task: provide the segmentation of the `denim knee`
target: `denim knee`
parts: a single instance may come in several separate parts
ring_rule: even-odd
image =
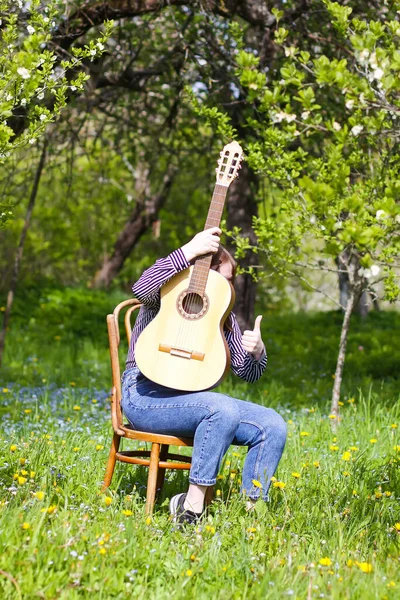
[[[282,417],[275,411],[273,411],[274,415],[272,419],[269,420],[268,432],[269,436],[273,438],[277,447],[284,447],[286,442],[287,434],[287,427],[286,423]]]
[[[241,419],[240,412],[234,400],[228,397],[222,398],[219,394],[218,404],[214,408],[212,413],[214,417],[218,417],[221,421],[221,426],[222,424],[224,431],[228,430],[234,434],[239,426]]]

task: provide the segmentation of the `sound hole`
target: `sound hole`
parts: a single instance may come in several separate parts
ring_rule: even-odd
[[[195,293],[188,293],[184,298],[182,303],[182,307],[185,313],[191,315],[195,315],[200,313],[203,309],[204,303],[202,298],[199,294]]]

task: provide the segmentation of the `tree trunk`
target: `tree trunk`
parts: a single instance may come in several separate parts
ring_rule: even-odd
[[[102,267],[95,275],[91,283],[91,287],[97,288],[108,287],[112,281],[120,271],[124,263],[141,237],[146,231],[150,225],[156,221],[160,210],[167,198],[174,179],[175,170],[171,167],[163,179],[160,191],[143,202],[137,203],[128,221],[116,241],[113,252],[104,262]]]
[[[342,324],[339,348],[335,373],[335,377],[332,395],[331,409],[331,413],[337,417],[339,413],[339,404],[341,387],[346,351],[350,321],[355,302],[354,290],[351,290],[347,300],[347,303]]]
[[[349,257],[345,250],[336,260],[336,263],[338,267],[339,295],[339,302],[345,311],[348,302],[350,285],[349,282],[349,276],[344,266]],[[367,316],[371,308],[369,300],[369,294],[367,290],[364,290],[361,295],[358,302],[355,305],[353,309],[364,318]]]
[[[248,237],[251,245],[257,246],[257,239],[252,227],[252,217],[257,214],[257,204],[254,198],[258,182],[255,173],[244,163],[239,177],[232,185],[229,194],[227,205],[227,226],[230,231],[235,227],[241,227],[241,233],[244,237]],[[254,325],[254,311],[256,295],[256,283],[250,274],[241,274],[236,277],[235,283],[236,301],[233,309],[237,317],[238,322],[242,330],[247,329],[253,329]],[[250,251],[244,259],[240,260],[240,266],[244,268],[257,264],[258,260],[258,255]],[[235,247],[228,248],[233,252]]]
[[[15,257],[9,292],[8,291],[6,309],[4,315],[2,329],[0,333],[0,367],[3,359],[5,345],[5,341],[13,303],[17,286],[20,268],[26,236],[29,228],[41,177],[46,158],[49,138],[45,138],[39,162],[36,170],[35,177],[29,200],[28,206],[24,223]]]

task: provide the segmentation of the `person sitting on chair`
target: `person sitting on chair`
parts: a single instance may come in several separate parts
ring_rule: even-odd
[[[248,450],[243,468],[241,492],[246,496],[249,508],[260,496],[266,501],[269,486],[284,449],[286,438],[286,425],[282,417],[272,409],[247,401],[236,399],[212,390],[193,392],[184,392],[171,389],[152,382],[141,373],[135,361],[135,343],[143,330],[157,314],[160,308],[160,288],[176,274],[189,267],[191,262],[197,257],[213,253],[211,267],[233,284],[237,264],[227,250],[220,245],[220,229],[215,227],[200,232],[190,241],[147,269],[133,286],[133,294],[143,303],[133,328],[131,342],[122,379],[122,410],[135,429],[153,433],[189,437],[194,437],[193,451],[188,491],[174,496],[170,502],[170,511],[176,523],[196,523],[203,513],[205,496],[208,487],[215,485],[222,459],[231,444],[247,446]],[[256,318],[254,329],[242,332],[232,311],[225,322],[224,333],[230,352],[232,372],[249,383],[258,381],[267,366],[267,357],[260,330],[261,315]],[[261,487],[253,485],[254,480],[260,483]]]

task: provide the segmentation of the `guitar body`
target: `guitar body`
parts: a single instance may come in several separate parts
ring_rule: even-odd
[[[135,347],[135,358],[139,369],[146,377],[156,383],[174,389],[191,392],[209,389],[216,386],[224,377],[230,366],[230,355],[223,331],[224,322],[233,307],[234,299],[234,291],[232,285],[216,271],[209,271],[203,299],[187,292],[194,267],[190,267],[175,276],[161,288],[161,305],[159,313],[141,333]]]

